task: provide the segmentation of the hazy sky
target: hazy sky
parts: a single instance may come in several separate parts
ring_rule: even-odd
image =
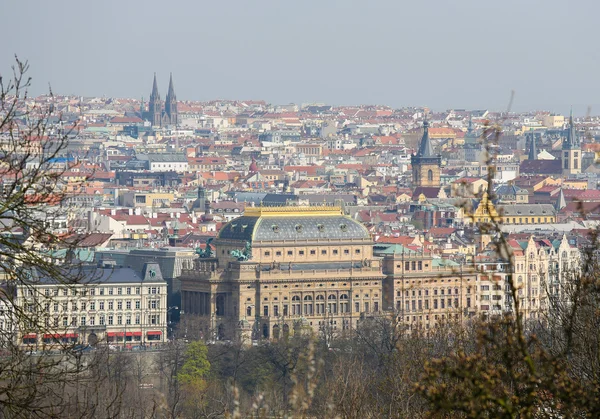
[[[578,115],[591,105],[593,114],[600,114],[600,54],[597,24],[600,11],[599,0],[367,0],[241,0],[219,1],[187,0],[114,0],[90,1],[2,0],[2,41],[0,45],[0,72],[7,73],[14,53],[30,61],[35,93],[42,93],[50,82],[55,93],[91,96],[148,97],[155,71],[163,99],[171,71],[179,100],[242,99],[261,99],[274,103],[326,102],[332,104],[384,104],[392,106],[428,106],[440,110],[452,107],[506,109],[511,90],[515,89],[515,110],[542,109],[567,112],[571,104]]]

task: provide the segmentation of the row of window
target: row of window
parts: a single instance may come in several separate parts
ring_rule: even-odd
[[[431,309],[430,306],[430,300],[419,300],[405,301],[405,305],[404,309],[408,312],[413,311],[419,311],[433,309],[433,310],[451,308],[459,308],[459,299],[457,298],[451,299],[453,298],[443,299],[439,299],[439,305],[438,303],[438,299],[432,299],[433,304]],[[466,308],[471,308],[471,298],[466,298]],[[401,310],[401,302],[397,300],[396,305],[396,310]]]
[[[519,217],[517,223],[517,218],[512,218],[512,224],[521,224],[536,223],[536,219],[534,217],[528,218],[530,217],[524,217],[526,218]],[[553,222],[553,218],[543,217],[544,218],[539,217],[538,216],[537,221],[538,224],[542,223],[542,219],[543,219],[543,223],[546,223]],[[505,222],[510,223],[511,222],[511,218],[507,217]]]
[[[316,303],[314,304],[305,302],[304,304],[296,303],[291,304],[291,315],[295,316],[300,315],[319,315],[345,313],[350,313],[350,306],[349,302],[340,302],[339,304],[334,302],[322,303]],[[286,316],[290,315],[288,305],[284,303],[281,315]],[[262,314],[267,318],[270,314],[270,308],[268,305],[264,305]],[[279,305],[272,305],[274,317],[280,316]],[[363,302],[363,312],[368,313],[370,312],[370,302]],[[354,302],[354,312],[359,313],[360,311],[360,302]],[[373,302],[373,312],[379,312],[379,302]],[[246,315],[251,318],[252,315],[252,305],[246,308]]]
[[[131,294],[140,295],[141,293],[141,287],[93,287],[81,289],[71,288],[70,294],[73,296],[82,295],[80,296],[110,295],[133,295]],[[69,296],[69,288],[45,288],[43,293],[46,297],[63,295],[61,296]],[[161,294],[160,287],[147,287],[147,294]],[[27,296],[33,296],[33,289],[29,288],[24,291]]]
[[[350,249],[343,249],[343,255],[350,255]],[[269,250],[264,251],[264,256],[268,257],[271,256],[271,251]],[[298,250],[297,252],[299,256],[304,256],[306,251],[302,250]],[[316,256],[316,250],[312,249],[308,252],[312,256]],[[293,250],[287,250],[287,256],[293,256],[294,252]],[[321,249],[321,255],[327,255],[327,249]],[[333,249],[332,252],[333,255],[338,255],[339,253],[338,249]],[[275,251],[275,256],[282,256],[282,251]],[[361,254],[361,249],[355,249],[355,254]]]
[[[123,315],[119,314],[115,315],[111,314],[106,315],[102,314],[96,316],[73,316],[69,319],[66,315],[62,317],[62,326],[66,327],[89,326],[93,326],[98,325],[102,326],[123,325],[141,325],[141,315],[136,313],[134,317],[130,314]],[[160,314],[150,314],[146,320],[146,324],[151,325],[160,325]],[[59,327],[59,317],[55,316],[52,321],[52,326],[56,328]],[[51,323],[49,318],[45,318],[45,326],[50,327]],[[95,322],[97,318],[98,323]]]
[[[113,310],[115,306],[114,301],[108,301],[106,305],[104,301],[98,301],[96,305],[96,301],[86,302],[80,302],[80,304],[72,300],[71,305],[71,311],[87,311],[88,309],[92,311],[97,310],[105,310],[105,307],[108,307],[108,310]],[[116,306],[117,310],[123,310],[123,306],[127,310],[131,310],[133,306],[136,309],[141,309],[141,300],[127,300],[123,301],[117,301]],[[68,302],[64,302],[60,304],[54,301],[53,306],[53,312],[59,312],[61,307],[63,311],[68,311]],[[147,300],[147,309],[160,309],[160,300]],[[44,308],[45,312],[50,312],[51,304],[46,301]],[[32,304],[28,304],[28,312],[34,312],[36,307]]]

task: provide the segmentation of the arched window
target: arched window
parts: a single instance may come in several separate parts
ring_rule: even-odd
[[[336,314],[337,312],[337,304],[335,301],[337,300],[336,295],[332,294],[331,293],[328,297],[328,313],[331,314]]]
[[[349,308],[348,295],[346,294],[342,294],[340,297],[340,312],[343,313],[347,313],[349,312]]]
[[[313,307],[312,300],[312,296],[308,295],[307,294],[304,298],[304,314],[307,315],[312,315],[313,313]]]
[[[246,315],[250,317],[252,316],[252,306],[248,306],[246,309]]]
[[[432,182],[433,180],[433,172],[430,168],[430,170],[428,170],[427,177],[429,182]]]
[[[317,295],[316,298],[317,303],[316,304],[316,314],[325,314],[325,299],[324,295]]]
[[[280,328],[277,324],[273,326],[273,337],[276,341],[277,340],[280,338]]]
[[[302,308],[301,303],[300,297],[296,295],[292,299],[292,315],[300,315],[302,314],[301,309]]]
[[[267,324],[263,324],[263,336],[264,338],[268,338],[269,336],[269,328]]]

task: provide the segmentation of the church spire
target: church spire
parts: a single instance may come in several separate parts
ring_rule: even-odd
[[[173,82],[172,73],[170,73],[169,87],[168,90],[165,102],[165,110],[167,118],[168,118],[167,123],[171,125],[177,125],[178,121],[177,102]]]
[[[556,210],[560,211],[562,209],[567,206],[563,191],[563,189],[561,186],[559,193],[556,204]]]
[[[571,109],[569,119],[569,124],[566,131],[566,137],[563,143],[563,150],[567,149],[576,148],[577,146],[577,142],[575,129],[573,120],[573,116],[572,107]]]
[[[151,96],[151,100],[154,98],[160,98],[160,96],[157,85],[156,73],[154,73],[153,87],[152,90]]]
[[[157,84],[156,73],[154,73],[153,85],[151,94],[149,100],[148,107],[148,111],[149,119],[153,126],[161,126],[162,109],[163,111],[162,103],[158,89]]]
[[[428,131],[429,123],[426,118],[423,123],[424,132],[422,137],[417,155],[419,157],[428,158],[432,157],[436,157],[433,150],[433,147],[430,140]]]
[[[167,96],[166,99],[168,102],[170,98],[174,99],[176,98],[176,97],[173,84],[172,73],[170,73],[170,78]]]
[[[529,147],[528,160],[537,160],[537,151],[536,146],[535,133],[533,128],[531,128],[530,133],[530,142]]]

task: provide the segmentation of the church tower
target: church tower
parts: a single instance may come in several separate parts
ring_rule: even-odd
[[[154,75],[153,87],[152,92],[150,96],[149,103],[149,119],[153,126],[160,126],[162,117],[162,104],[158,90],[156,78],[156,72]]]
[[[434,155],[433,147],[430,140],[428,130],[429,124],[426,119],[423,124],[424,131],[417,154],[413,154],[411,157],[412,173],[413,187],[440,187],[441,183],[441,155]]]
[[[576,133],[573,121],[572,110],[569,120],[569,125],[567,128],[565,138],[562,145],[562,158],[563,176],[567,176],[581,173],[581,151],[579,143],[576,137]]]
[[[171,73],[170,78],[168,92],[166,97],[165,106],[165,111],[169,125],[177,125],[178,121],[177,101],[173,84],[172,75]]]

